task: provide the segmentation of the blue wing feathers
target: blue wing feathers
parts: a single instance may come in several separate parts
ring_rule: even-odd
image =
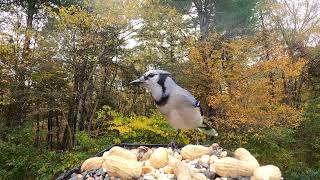
[[[203,115],[203,111],[200,105],[200,101],[199,101],[188,91],[184,89],[182,89],[182,95],[183,93],[186,98],[187,96],[188,101],[190,101],[193,107],[200,108],[200,111],[202,117]]]

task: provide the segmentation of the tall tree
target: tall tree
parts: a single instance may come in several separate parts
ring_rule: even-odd
[[[15,81],[12,86],[12,103],[8,106],[7,117],[10,118],[10,125],[14,127],[20,126],[23,121],[25,120],[25,116],[28,109],[29,87],[30,84],[28,82],[30,78],[31,68],[29,65],[32,64],[33,58],[32,47],[36,44],[31,40],[35,38],[35,33],[37,30],[35,27],[35,19],[41,10],[46,6],[55,5],[59,4],[59,2],[55,0],[24,0],[20,1],[7,1],[1,4],[4,10],[17,16],[14,26],[18,31],[13,32],[15,37],[9,40],[10,44],[15,44],[15,46],[11,46],[15,53],[13,59],[14,63],[12,69],[15,73],[14,77]],[[23,41],[20,40],[22,37]]]
[[[240,35],[244,35],[252,33],[253,28],[255,24],[256,19],[255,15],[256,11],[256,6],[259,0],[246,0],[242,1],[234,0],[168,0],[164,2],[176,8],[178,11],[188,15],[191,18],[191,22],[195,24],[195,26],[199,26],[200,30],[201,39],[206,39],[211,32],[218,32],[222,34],[227,38],[233,38]],[[193,15],[196,14],[196,16]]]
[[[298,76],[292,76],[284,77],[284,84],[286,96],[286,103],[297,106],[301,106],[302,96],[302,91],[308,75],[308,68],[314,66],[318,60],[319,56],[319,49],[315,48],[316,42],[319,37],[319,33],[318,29],[320,25],[320,14],[318,10],[320,7],[320,2],[312,0],[298,1],[287,0],[275,2],[273,6],[269,5],[270,9],[270,18],[274,24],[274,29],[277,29],[283,44],[286,48],[284,49],[290,58],[289,64],[292,66],[296,66],[303,60],[306,62],[302,73]]]

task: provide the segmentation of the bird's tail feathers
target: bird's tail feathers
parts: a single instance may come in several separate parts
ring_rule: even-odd
[[[206,122],[204,121],[198,128],[198,130],[202,132],[207,135],[212,136],[218,136],[218,132],[213,128]]]

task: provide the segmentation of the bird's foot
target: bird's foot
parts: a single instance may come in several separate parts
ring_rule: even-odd
[[[168,145],[168,148],[170,148],[174,151],[178,150],[178,147],[176,143],[176,140],[172,140]]]
[[[197,130],[194,130],[195,137],[196,143],[196,145],[199,145],[199,141],[198,132]]]
[[[196,138],[196,145],[199,145],[199,140],[200,139]]]
[[[176,141],[181,131],[181,129],[177,129],[177,132],[175,136],[172,141],[168,144],[168,148],[171,147],[173,151],[179,151],[177,145],[176,146]]]

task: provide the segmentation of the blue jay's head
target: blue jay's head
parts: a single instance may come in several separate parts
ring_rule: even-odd
[[[166,78],[167,77],[171,75],[169,72],[162,70],[152,70],[148,71],[142,76],[138,79],[137,79],[129,83],[135,85],[140,85],[149,89],[153,89],[159,87],[160,89],[164,82],[163,82]]]
[[[131,82],[129,83],[132,84],[137,84],[142,86],[148,89],[156,102],[160,102],[163,97],[168,97],[171,91],[176,85],[174,81],[168,76],[172,75],[168,72],[163,70],[150,70],[138,79]]]

